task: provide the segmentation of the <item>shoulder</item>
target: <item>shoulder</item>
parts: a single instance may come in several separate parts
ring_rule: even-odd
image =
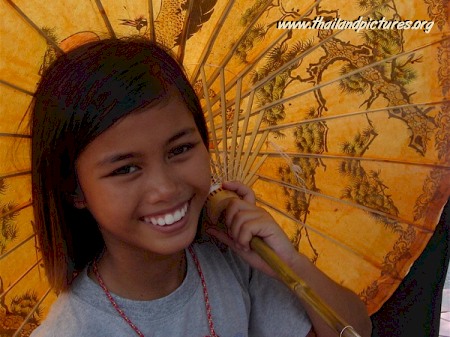
[[[228,297],[240,295],[246,306],[249,320],[249,336],[292,336],[294,331],[297,336],[306,336],[311,327],[309,319],[298,298],[281,282],[251,267],[243,260],[228,248],[210,242],[193,245],[208,281],[212,281],[212,288],[217,288],[220,294],[226,293]]]
[[[34,330],[30,337],[55,337],[59,336],[72,337],[77,337],[82,336],[91,337],[98,336],[99,330],[97,320],[90,319],[93,317],[107,321],[107,314],[98,309],[94,302],[98,301],[96,292],[90,291],[91,286],[88,278],[86,274],[82,272],[72,285],[70,289],[60,294],[57,299],[53,304],[46,318],[37,329]]]
[[[56,302],[54,302],[48,315],[38,328],[33,331],[30,337],[50,337],[65,336],[70,337],[75,336],[76,330],[76,323],[72,320],[73,314],[72,300],[73,295],[71,291],[66,292],[58,296]]]
[[[230,249],[228,247],[213,241],[205,241],[195,244],[193,247],[204,271],[219,277],[235,277],[242,286],[248,286],[250,280],[252,276],[253,271],[249,265],[238,256]]]

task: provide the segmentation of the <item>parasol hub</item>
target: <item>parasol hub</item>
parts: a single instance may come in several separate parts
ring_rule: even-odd
[[[206,213],[208,218],[212,224],[216,225],[216,224],[220,225],[220,219],[224,211],[228,205],[231,200],[235,198],[239,198],[237,194],[234,192],[223,189],[220,184],[216,184],[211,186],[209,195],[206,202]]]

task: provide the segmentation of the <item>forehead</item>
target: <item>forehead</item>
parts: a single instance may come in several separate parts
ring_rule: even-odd
[[[162,120],[169,118],[179,118],[182,116],[192,118],[194,121],[193,114],[179,92],[171,91],[157,99],[134,110],[124,114],[121,116],[119,115],[115,122],[105,128],[103,133],[110,130],[116,129],[121,125],[126,125],[131,123],[135,120],[143,119],[147,120],[150,125],[152,120],[156,126]]]
[[[193,132],[199,133],[193,115],[181,98],[175,96],[164,104],[143,108],[124,116],[94,139],[85,149],[83,153],[96,151],[97,152],[109,152],[118,149],[129,149],[137,144],[141,147],[149,146],[153,148],[157,145],[161,146],[174,140],[180,138],[179,134],[189,134]],[[192,132],[186,132],[186,130],[192,130]]]

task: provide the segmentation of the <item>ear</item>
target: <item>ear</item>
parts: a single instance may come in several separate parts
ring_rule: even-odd
[[[71,196],[72,198],[72,202],[75,208],[79,209],[83,209],[86,208],[87,204],[84,194],[79,186],[76,189],[75,194],[74,192]]]
[[[74,207],[78,209],[82,209],[86,208],[87,204],[83,195],[75,194],[73,196],[72,194],[73,200],[72,198]]]

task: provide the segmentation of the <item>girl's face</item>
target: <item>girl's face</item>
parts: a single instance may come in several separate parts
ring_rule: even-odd
[[[201,210],[209,192],[210,182],[209,154],[202,140],[191,113],[179,97],[175,97],[166,104],[150,108],[128,115],[108,129],[90,143],[76,160],[76,168],[79,182],[82,192],[81,200],[76,203],[77,207],[87,207],[97,221],[109,252],[116,251],[153,253],[157,255],[167,255],[176,253],[187,247],[194,239]]]

